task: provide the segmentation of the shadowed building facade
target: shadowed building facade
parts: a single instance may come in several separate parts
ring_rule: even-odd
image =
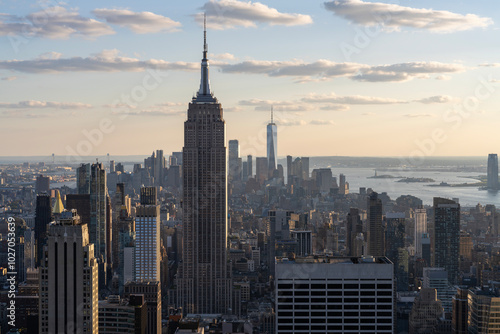
[[[205,30],[205,40],[201,71],[201,80],[200,89],[189,105],[187,119],[184,124],[183,173],[183,245],[182,262],[180,263],[177,282],[178,302],[184,309],[186,313],[228,313],[231,306],[231,282],[227,259],[227,172],[225,126],[222,106],[210,91],[206,36]]]

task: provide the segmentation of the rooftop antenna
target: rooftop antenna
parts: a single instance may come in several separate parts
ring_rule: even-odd
[[[275,123],[273,121],[273,105],[271,105],[271,123]]]
[[[204,56],[205,60],[207,57],[207,53],[208,49],[206,37],[206,13],[204,13]]]

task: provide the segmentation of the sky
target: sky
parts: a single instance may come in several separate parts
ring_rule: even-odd
[[[162,148],[166,154],[183,149],[183,128],[188,104],[199,87],[203,40],[203,13],[206,13],[211,88],[224,110],[227,140],[239,139],[241,155],[265,156],[266,130],[272,107],[278,130],[278,156],[397,156],[415,160],[428,156],[483,156],[500,151],[500,57],[500,7],[497,1],[423,1],[307,0],[241,1],[232,0],[188,1],[44,1],[0,0],[0,156],[57,155],[141,155]]]

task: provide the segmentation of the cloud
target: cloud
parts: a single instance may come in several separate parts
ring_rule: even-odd
[[[157,117],[174,116],[178,116],[185,115],[185,111],[162,111],[146,110],[143,110],[139,111],[117,112],[112,112],[113,115],[117,115],[138,116],[150,116]]]
[[[403,117],[412,118],[420,118],[437,117],[433,114],[406,114],[402,116],[405,116]]]
[[[378,2],[365,2],[361,0],[338,0],[324,3],[326,9],[347,20],[355,24],[367,26],[380,26],[389,31],[398,31],[403,27],[414,28],[439,33],[448,33],[469,30],[476,28],[485,28],[493,23],[492,19],[472,14],[466,14],[464,15],[443,10],[424,9],[401,6],[396,4],[389,4]]]
[[[319,108],[322,110],[331,111],[346,111],[350,109],[351,108],[347,105],[339,104],[328,104]]]
[[[330,120],[313,120],[308,123],[311,125],[335,125],[335,122]]]
[[[428,78],[428,74],[443,73],[455,73],[467,70],[462,64],[451,63],[451,64],[436,62],[413,62],[373,66],[365,64],[353,63],[338,63],[328,60],[321,59],[311,63],[307,63],[301,60],[285,61],[268,61],[250,60],[232,64],[222,63],[217,63],[214,65],[220,68],[222,72],[228,73],[251,74],[263,74],[271,77],[290,76],[299,78],[299,82],[306,82],[310,79],[318,78],[322,80],[340,77],[347,77],[356,81],[375,82],[398,82],[407,81],[416,78]]]
[[[248,100],[242,100],[238,102],[239,105],[248,106],[253,106],[255,111],[263,111],[270,112],[272,106],[275,112],[297,112],[308,111],[314,109],[314,107],[300,102],[301,101],[287,101],[269,100],[253,99]]]
[[[439,95],[437,96],[433,96],[416,100],[413,100],[413,102],[423,103],[424,104],[443,103],[449,103],[455,101],[456,99],[450,96],[446,95]]]
[[[11,76],[7,77],[2,77],[1,80],[6,81],[12,81],[17,79],[17,77],[15,76]]]
[[[307,125],[307,122],[303,120],[298,120],[280,119],[275,119],[274,122],[279,126],[300,126]]]
[[[207,28],[219,30],[230,29],[238,27],[255,27],[257,22],[262,23],[266,23],[270,25],[280,25],[291,26],[312,24],[313,20],[309,15],[291,13],[282,13],[277,10],[259,2],[228,0],[210,0],[203,5],[200,9],[207,15]],[[201,13],[195,16],[196,21],[201,24],[203,23],[203,14]]]
[[[478,65],[481,67],[500,67],[500,63],[483,63]]]
[[[0,103],[0,108],[19,109],[46,109],[44,108],[51,109],[87,109],[92,108],[93,105],[76,102],[51,102],[41,101],[29,100],[27,101],[23,101],[15,103]]]
[[[92,13],[97,17],[106,21],[107,23],[117,25],[129,29],[135,33],[140,34],[177,31],[181,27],[181,23],[173,20],[167,17],[150,12],[134,12],[130,10],[122,9],[107,9],[103,8],[93,10]]]
[[[450,80],[451,78],[451,76],[445,75],[439,75],[434,78],[437,80],[441,80],[445,81],[446,80]]]
[[[103,52],[86,57],[82,57],[41,59],[39,58],[31,60],[0,60],[0,69],[4,69],[18,72],[31,73],[46,73],[69,72],[100,72],[131,71],[131,72],[144,71],[148,69],[163,70],[185,70],[190,71],[199,70],[199,63],[177,62],[169,62],[162,60],[151,59],[147,60],[142,60],[120,56],[118,50],[104,50]]]
[[[347,104],[353,105],[384,104],[398,104],[407,103],[407,101],[394,99],[390,98],[385,98],[365,96],[358,95],[346,96],[339,96],[335,94],[328,94],[322,95],[314,94],[310,94],[308,97],[302,98],[302,102],[313,103],[324,103]]]
[[[239,112],[243,111],[243,108],[236,106],[234,107],[224,107],[224,112]]]
[[[215,54],[212,53],[208,55],[210,59],[223,60],[236,60],[236,58],[233,54],[229,53]]]
[[[373,66],[368,69],[359,71],[361,72],[351,78],[355,80],[367,82],[391,82],[395,81],[397,82],[410,80],[414,78],[428,78],[428,74],[439,73],[455,73],[462,72],[466,70],[465,66],[456,63],[451,64],[436,62],[409,62],[407,63],[403,63],[388,65]]]
[[[53,39],[66,39],[77,36],[92,38],[115,33],[112,28],[102,22],[89,18],[82,17],[76,10],[69,10],[60,6],[55,6],[21,17],[5,14],[0,14],[0,35],[18,35],[26,37],[37,37]]]
[[[494,83],[499,83],[500,81],[499,79],[490,79],[489,82]]]
[[[10,111],[5,111],[0,115],[5,118],[24,118],[28,119],[43,118],[47,118],[55,116],[53,114],[41,113],[25,113],[17,111],[9,110]]]
[[[250,60],[237,63],[229,63],[219,60],[213,60],[211,65],[220,69],[223,73],[244,74],[253,74],[266,75],[270,77],[294,77],[303,82],[309,79],[329,80],[333,78],[346,77],[356,81],[377,82],[398,82],[410,80],[414,78],[429,78],[429,74],[450,73],[464,72],[467,68],[461,64],[454,63],[424,62],[416,62],[374,66],[356,63],[338,63],[328,60],[319,60],[309,63],[300,60],[284,61],[270,61]],[[77,72],[86,71],[105,72],[124,71],[144,71],[148,69],[165,70],[199,71],[199,63],[177,62],[170,62],[159,59],[142,60],[121,55],[117,49],[104,50],[100,53],[84,57],[62,58],[59,53],[52,52],[43,54],[33,60],[0,60],[0,68],[17,72],[34,73]]]

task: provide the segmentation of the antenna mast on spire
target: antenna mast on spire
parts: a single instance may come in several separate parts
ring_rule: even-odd
[[[271,105],[271,124],[274,123],[273,120],[273,105]]]
[[[204,13],[204,56],[205,60],[207,57],[207,53],[208,49],[206,35],[207,32],[206,27],[206,13]]]

